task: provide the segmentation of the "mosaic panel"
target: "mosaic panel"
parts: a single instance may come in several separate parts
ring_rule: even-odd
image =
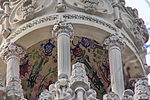
[[[22,82],[22,84],[26,98],[30,100],[37,100],[38,97],[41,92],[42,91],[57,80],[57,59],[56,46],[56,42],[53,38],[48,40],[42,41],[28,49],[28,53],[24,59],[23,58],[20,67],[20,71]],[[87,38],[81,37],[74,37],[73,41],[71,41],[71,60],[73,65],[76,62],[81,62],[85,64],[86,66],[86,71],[92,88],[96,90],[98,94],[98,98],[101,99],[103,94],[105,94],[110,84],[110,76],[109,72],[108,55],[108,51],[104,49],[103,48],[99,43],[93,40]]]

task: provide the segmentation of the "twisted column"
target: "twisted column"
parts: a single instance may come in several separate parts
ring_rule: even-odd
[[[109,61],[110,67],[111,83],[112,91],[119,95],[121,97],[122,97],[124,90],[124,83],[123,70],[122,65],[121,50],[122,46],[124,46],[124,44],[123,39],[116,34],[117,35],[112,34],[111,36],[106,39],[105,39],[104,43],[107,47],[109,54]]]
[[[53,33],[53,36],[57,37],[57,46],[58,62],[58,77],[61,78],[65,78],[63,77],[68,78],[70,75],[71,67],[70,48],[70,38],[73,34],[74,30],[72,24],[64,22],[65,21],[61,21],[57,23],[56,23],[53,28],[52,35]]]
[[[20,62],[20,58],[22,58],[24,56],[25,52],[22,48],[13,43],[8,42],[5,44],[4,45],[1,50],[0,55],[2,59],[3,60],[4,60],[7,65],[6,83],[6,88],[8,99],[9,97],[11,98],[13,96],[17,96],[19,98],[23,96],[22,85],[21,87],[20,72],[19,74],[20,70],[19,71],[20,67],[19,69]]]

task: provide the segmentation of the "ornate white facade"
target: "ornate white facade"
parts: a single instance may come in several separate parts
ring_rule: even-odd
[[[150,87],[148,84],[147,75],[150,71],[149,67],[146,63],[145,57],[146,51],[144,44],[148,41],[149,37],[143,20],[138,17],[138,11],[129,7],[125,7],[125,0],[1,0],[1,5],[3,10],[0,11],[0,24],[1,28],[0,43],[0,54],[1,58],[0,63],[0,100],[75,100],[146,100],[150,100]],[[54,79],[56,73],[57,75],[57,80]]]

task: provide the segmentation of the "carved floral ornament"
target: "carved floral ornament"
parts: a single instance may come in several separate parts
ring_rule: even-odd
[[[20,2],[16,2],[19,4],[15,4],[17,5],[13,8],[12,7],[12,12],[11,12],[9,20],[10,20],[10,24],[14,25],[15,24],[19,24],[29,20],[33,18],[38,15],[42,14],[42,11],[43,13],[45,9],[46,9],[52,4],[53,0],[21,0]]]
[[[88,13],[92,13],[93,14],[97,13],[102,14],[112,14],[113,10],[111,4],[106,0],[65,0],[65,2],[70,6],[68,7],[75,8],[77,10],[84,11]]]

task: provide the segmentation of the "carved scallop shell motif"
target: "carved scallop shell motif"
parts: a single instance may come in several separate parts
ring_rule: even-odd
[[[88,13],[95,14],[108,14],[106,15],[110,14],[109,15],[113,13],[113,9],[111,4],[112,3],[108,2],[108,0],[65,0],[65,1],[69,7],[80,11],[84,11]]]
[[[24,21],[29,21],[29,20],[34,18],[36,16],[40,16],[41,13],[41,16],[44,11],[42,10],[44,10],[51,6],[53,2],[53,0],[22,0],[17,4],[16,5],[13,9],[10,15],[10,20],[9,18],[10,22],[11,26],[12,24],[12,28],[15,24],[16,25],[26,22]]]

